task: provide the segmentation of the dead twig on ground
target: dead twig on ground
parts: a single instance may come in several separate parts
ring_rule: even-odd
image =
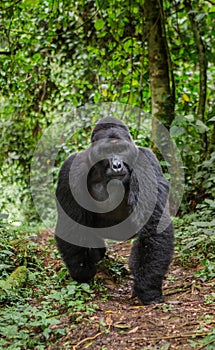
[[[88,337],[83,339],[71,348],[74,350],[76,350],[78,346],[79,346],[85,342],[87,342],[87,341],[96,339],[97,337],[104,333],[104,331],[102,331],[98,333],[94,336],[90,337]]]

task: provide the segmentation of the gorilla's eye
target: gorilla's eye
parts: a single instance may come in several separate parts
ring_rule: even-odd
[[[104,155],[108,155],[106,156],[116,154],[127,153],[129,150],[128,146],[124,144],[119,144],[115,143],[117,144],[104,145],[101,150],[101,153]]]

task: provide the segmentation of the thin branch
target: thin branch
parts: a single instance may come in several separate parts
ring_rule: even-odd
[[[78,346],[86,342],[87,341],[96,339],[97,337],[104,333],[104,331],[102,331],[98,333],[94,336],[90,337],[88,337],[83,339],[71,348],[74,350],[76,350]]]

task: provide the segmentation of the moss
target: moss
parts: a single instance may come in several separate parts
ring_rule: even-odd
[[[27,279],[29,271],[25,266],[20,266],[16,268],[7,279],[6,282],[10,284],[12,287],[16,288],[20,288],[24,283]]]
[[[5,298],[12,293],[16,292],[17,289],[21,288],[26,281],[28,277],[29,271],[25,266],[20,266],[16,268],[6,280],[0,280],[0,301],[5,300]]]

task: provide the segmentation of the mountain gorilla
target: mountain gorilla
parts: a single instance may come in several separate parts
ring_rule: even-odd
[[[92,133],[90,147],[83,152],[72,154],[64,163],[60,171],[56,193],[57,200],[58,218],[55,237],[59,250],[72,278],[79,282],[89,282],[96,275],[96,263],[104,257],[106,249],[104,239],[120,241],[136,236],[131,252],[129,263],[130,270],[134,278],[133,295],[138,297],[143,304],[149,304],[162,302],[162,282],[172,258],[173,250],[173,226],[170,219],[168,209],[168,184],[163,175],[159,164],[155,156],[149,149],[136,147],[126,126],[118,119],[108,117],[100,120],[96,125]]]

